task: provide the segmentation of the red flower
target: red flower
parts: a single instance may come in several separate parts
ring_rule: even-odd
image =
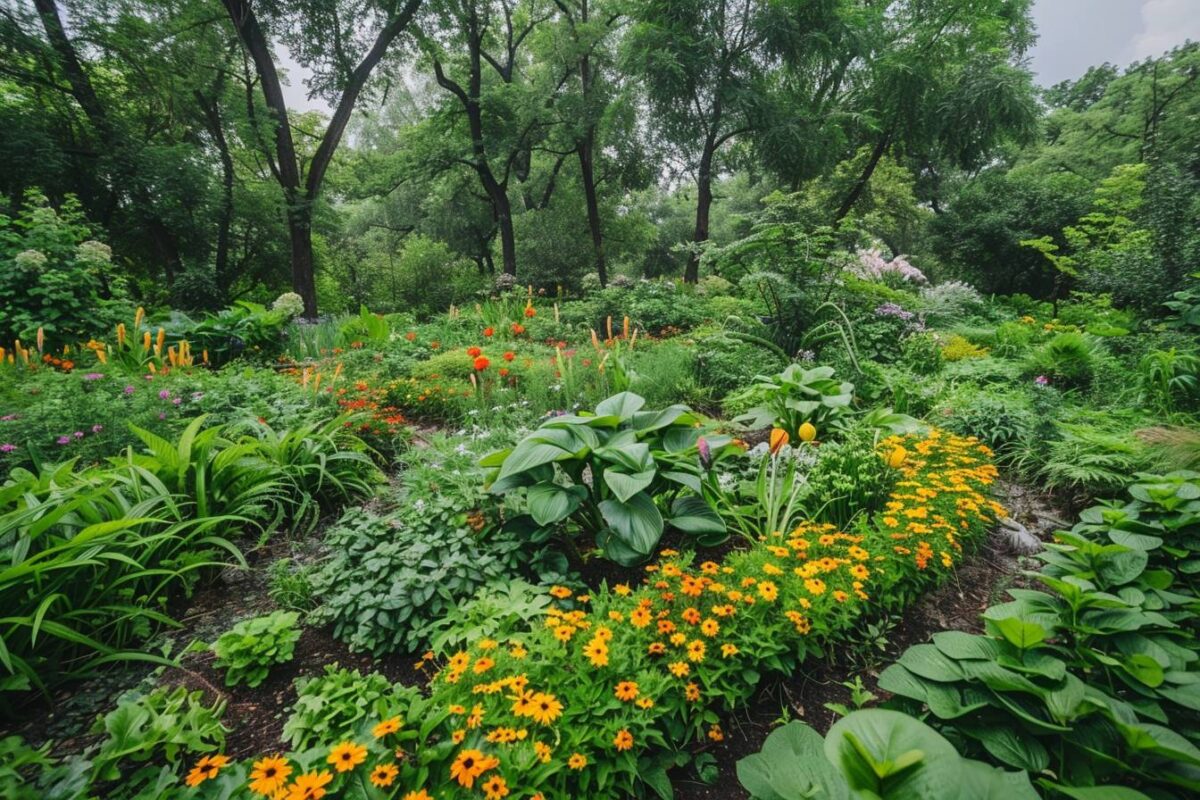
[[[527,306],[525,309],[524,314],[526,318],[532,318],[536,316],[536,310],[531,306]]]
[[[509,375],[509,369],[505,367],[499,369],[499,374],[501,377],[505,377]]]
[[[512,351],[506,351],[503,355],[504,360],[508,362],[512,362],[515,358],[515,353]]]
[[[410,342],[415,341],[416,337],[416,331],[410,331],[405,334],[406,340]]]
[[[511,330],[514,335],[519,335],[524,334],[525,330],[524,326],[519,323],[512,323]]]
[[[490,362],[488,358],[483,356],[477,356],[474,360],[474,368],[478,371],[483,371],[489,366]]]
[[[482,352],[481,348],[476,346],[472,346],[467,349],[467,354],[472,357],[475,358],[480,356]]]
[[[486,337],[492,337],[494,334],[494,328],[489,326],[483,330],[483,335]]]

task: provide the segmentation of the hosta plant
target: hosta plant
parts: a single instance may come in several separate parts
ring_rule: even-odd
[[[727,436],[701,437],[700,418],[685,406],[676,405],[657,411],[643,410],[644,398],[625,391],[599,403],[594,412],[552,417],[510,449],[494,452],[479,462],[489,470],[490,491],[503,496],[523,488],[529,514],[514,524],[528,526],[535,541],[542,541],[563,527],[589,535],[608,558],[626,565],[648,559],[668,525],[685,533],[696,535],[702,544],[716,544],[727,534],[724,522],[701,497],[702,483],[715,461],[735,448]]]
[[[771,733],[761,751],[737,762],[738,779],[756,800],[801,800],[820,797],[830,800],[911,800],[922,798],[945,800],[975,800],[992,797],[1014,800],[1037,800],[1038,796],[1024,773],[1012,773],[960,756],[951,743],[927,725],[905,714],[881,709],[856,710],[835,723],[824,739],[804,722],[794,721]]]
[[[807,368],[799,364],[792,364],[776,376],[756,376],[756,382],[749,391],[756,393],[761,399],[760,404],[749,410],[737,419],[755,428],[771,426],[781,428],[793,438],[801,438],[801,427],[806,423],[813,425],[819,431],[849,411],[853,398],[854,384],[834,378],[834,368],[826,366]]]
[[[252,688],[257,687],[266,679],[272,666],[290,661],[301,632],[297,625],[299,615],[294,612],[276,611],[271,614],[244,620],[219,637],[212,647],[217,659],[215,666],[226,670],[226,686],[235,686],[243,683]]]

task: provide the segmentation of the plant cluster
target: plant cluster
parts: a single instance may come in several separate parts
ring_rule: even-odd
[[[258,686],[266,679],[272,666],[290,661],[293,656],[294,647],[301,634],[297,626],[299,614],[285,611],[277,611],[270,614],[242,621],[220,636],[212,645],[211,649],[217,658],[214,666],[225,670],[226,686],[235,686],[244,683],[251,688]]]

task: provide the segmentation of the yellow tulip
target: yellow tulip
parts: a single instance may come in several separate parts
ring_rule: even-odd
[[[777,454],[783,446],[787,444],[789,440],[789,436],[787,432],[780,428],[776,428],[771,431],[769,442],[770,452],[773,455]]]
[[[888,466],[894,469],[900,467],[904,462],[907,456],[907,452],[904,447],[898,445],[888,454],[885,460]]]
[[[816,438],[817,432],[816,428],[811,423],[806,421],[800,427],[798,431],[799,438],[804,442],[811,442]]]

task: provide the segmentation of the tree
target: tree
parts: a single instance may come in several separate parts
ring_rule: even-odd
[[[373,70],[379,64],[394,41],[406,29],[421,4],[421,0],[365,2],[340,2],[336,0],[314,0],[306,5],[298,23],[299,33],[291,40],[300,56],[309,55],[316,67],[316,92],[336,99],[333,113],[304,174],[295,142],[275,59],[265,31],[252,6],[252,0],[221,0],[245,50],[254,65],[274,130],[274,153],[267,156],[271,171],[284,193],[290,242],[293,290],[304,299],[306,317],[316,317],[317,303],[312,236],[313,206],[319,196],[328,169],[355,106]],[[364,17],[376,16],[382,20],[376,35],[368,43],[359,35]]]
[[[700,259],[699,246],[709,238],[713,182],[719,166],[717,160],[722,147],[737,137],[749,134],[762,124],[760,109],[768,103],[773,87],[766,74],[780,63],[780,56],[795,49],[798,36],[823,26],[832,15],[832,3],[820,2],[801,6],[757,0],[647,0],[632,6],[634,24],[627,41],[626,68],[642,77],[647,100],[655,116],[657,133],[679,158],[679,171],[689,174],[697,187],[693,251],[685,271],[685,281],[696,282]]]

